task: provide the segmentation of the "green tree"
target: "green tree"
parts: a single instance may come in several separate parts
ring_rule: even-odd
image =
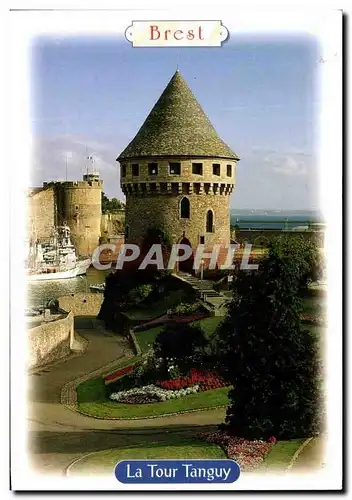
[[[98,315],[98,318],[105,321],[107,327],[115,331],[121,331],[125,330],[125,325],[122,319],[122,313],[135,306],[138,299],[152,298],[154,291],[158,289],[165,279],[167,275],[164,271],[160,271],[153,269],[140,270],[135,266],[135,262],[131,261],[122,269],[118,269],[106,277],[106,286],[104,294],[104,300]]]
[[[102,198],[101,202],[102,206],[102,212],[103,214],[108,213],[115,213],[121,210],[125,210],[125,205],[123,201],[119,200],[115,197],[110,200],[105,194],[106,193],[102,192]]]
[[[294,259],[298,266],[299,270],[299,277],[300,287],[306,287],[310,282],[315,281],[321,278],[323,270],[323,257],[315,241],[309,238],[304,238],[302,235],[288,236],[282,236],[273,240],[270,245],[272,253],[277,254],[282,260],[287,261]]]
[[[185,360],[185,359],[198,354],[200,350],[207,345],[207,340],[203,330],[200,326],[173,322],[172,323],[166,324],[163,329],[158,335],[154,343],[154,351],[156,357],[167,358],[175,358],[179,361]]]
[[[252,439],[275,437],[279,439],[288,439],[315,435],[319,432],[321,420],[320,391],[321,373],[317,338],[301,328],[300,319],[301,306],[298,294],[301,277],[301,260],[299,255],[288,259],[280,254],[276,248],[271,248],[268,256],[260,263],[258,272],[251,274],[243,270],[235,271],[232,301],[229,305],[227,317],[220,326],[216,336],[216,354],[218,370],[231,382],[234,388],[229,393],[230,404],[227,410],[226,422],[228,431],[240,437]]]
[[[172,243],[172,238],[169,232],[162,226],[155,225],[149,228],[141,246],[147,250],[154,244],[159,244],[166,247],[170,246]]]
[[[149,284],[143,284],[145,285],[140,285],[133,289],[128,293],[128,297],[132,304],[138,304],[148,297],[152,291],[153,289],[153,285]]]

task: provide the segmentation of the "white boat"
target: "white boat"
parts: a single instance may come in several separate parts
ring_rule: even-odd
[[[28,281],[52,280],[73,278],[85,274],[91,263],[91,259],[86,258],[77,260],[75,248],[70,239],[70,228],[65,224],[54,229],[51,239],[48,243],[37,243],[30,245],[27,271],[27,277]]]

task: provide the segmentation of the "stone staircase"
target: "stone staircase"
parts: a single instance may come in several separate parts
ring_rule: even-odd
[[[226,297],[220,293],[214,290],[213,286],[213,282],[209,280],[202,280],[190,274],[183,272],[179,272],[177,276],[180,279],[190,284],[197,294],[197,298],[201,300],[213,310],[216,316],[219,315],[223,315],[225,312],[224,306],[226,301]]]

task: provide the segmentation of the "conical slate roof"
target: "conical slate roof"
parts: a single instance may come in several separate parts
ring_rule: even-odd
[[[145,157],[176,156],[207,157],[216,157],[230,159],[240,159],[230,149],[223,140],[219,138],[214,128],[181,75],[177,70],[159,99],[156,103],[135,137],[118,157],[118,161],[135,158]]]

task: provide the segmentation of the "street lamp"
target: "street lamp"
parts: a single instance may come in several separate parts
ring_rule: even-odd
[[[202,282],[203,278],[204,264],[204,260],[202,259],[200,263],[201,267],[201,278],[200,278]]]

